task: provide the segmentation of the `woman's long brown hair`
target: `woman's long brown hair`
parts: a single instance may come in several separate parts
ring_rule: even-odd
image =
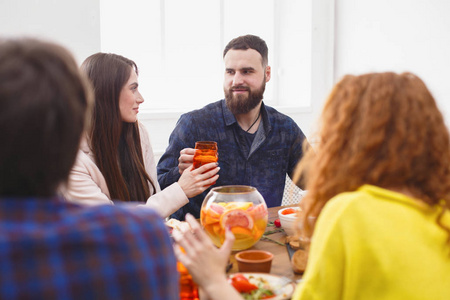
[[[440,223],[443,212],[450,207],[450,145],[448,129],[434,99],[421,79],[410,73],[397,74],[393,73],[372,73],[359,76],[345,76],[333,89],[323,109],[318,137],[318,145],[313,149],[307,149],[306,153],[295,172],[294,183],[303,180],[308,191],[304,199],[304,208],[306,217],[303,221],[304,235],[311,237],[313,229],[307,221],[309,216],[318,216],[326,203],[337,194],[348,191],[353,191],[366,183],[388,189],[405,189],[417,198],[430,205],[439,204],[444,208],[437,222],[450,234],[450,230]]]
[[[120,92],[128,80],[133,69],[138,73],[137,65],[132,61],[122,56],[114,54],[97,53],[87,58],[82,64],[82,68],[92,83],[95,95],[95,101],[90,130],[88,134],[89,144],[94,154],[96,163],[105,178],[110,194],[111,199],[116,200],[145,202],[150,195],[149,182],[155,193],[155,186],[145,170],[141,145],[138,123],[127,123],[122,121],[119,105]]]

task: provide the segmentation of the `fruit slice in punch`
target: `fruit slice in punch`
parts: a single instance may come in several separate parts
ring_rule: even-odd
[[[252,230],[253,226],[253,220],[251,216],[245,211],[240,209],[234,209],[236,210],[231,210],[226,212],[221,216],[220,221],[221,226],[225,229],[228,226],[232,228],[237,226],[239,227],[246,228]]]

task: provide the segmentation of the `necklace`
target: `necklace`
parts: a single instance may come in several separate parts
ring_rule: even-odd
[[[246,131],[246,132],[250,132],[248,131],[253,127],[260,117],[261,113],[261,110],[260,110],[257,118],[256,119],[250,126]]]

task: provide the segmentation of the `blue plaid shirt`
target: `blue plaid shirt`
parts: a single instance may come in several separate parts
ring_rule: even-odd
[[[263,125],[259,127],[250,149],[247,145],[245,133],[238,124],[235,117],[227,107],[224,99],[205,106],[205,107],[182,115],[178,121],[169,139],[169,145],[158,164],[158,180],[162,189],[179,180],[178,160],[180,151],[185,148],[194,148],[196,141],[205,140],[214,141],[218,144],[220,175],[215,186],[234,185],[249,185],[257,188],[262,195],[269,207],[281,205],[285,185],[286,173],[290,176],[302,155],[302,144],[305,137],[298,125],[289,117],[262,103],[261,114]],[[190,199],[189,203],[173,214],[172,217],[182,220],[187,212],[199,217],[202,202],[209,189],[203,193]]]
[[[178,299],[178,275],[171,241],[162,219],[154,211],[141,207],[132,210],[129,205],[111,205],[88,207],[65,202],[62,198],[55,197],[48,199],[14,198],[0,198],[0,299]]]

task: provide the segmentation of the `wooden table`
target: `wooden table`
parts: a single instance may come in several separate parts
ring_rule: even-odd
[[[294,273],[292,268],[287,249],[285,245],[283,246],[273,242],[264,240],[260,240],[248,250],[255,249],[269,251],[274,255],[274,259],[273,259],[270,273],[275,275],[284,276],[296,281],[302,278],[302,275]],[[267,235],[269,238],[284,244],[285,242],[286,235],[284,232],[272,233],[274,234]],[[274,220],[278,218],[278,210],[283,207],[273,207],[268,209],[269,214],[268,218],[269,222],[273,222]],[[230,259],[233,265],[228,274],[238,272],[238,268],[237,263],[235,259],[235,254],[239,251],[235,251],[231,253]],[[267,227],[265,232],[275,230],[277,227]]]

